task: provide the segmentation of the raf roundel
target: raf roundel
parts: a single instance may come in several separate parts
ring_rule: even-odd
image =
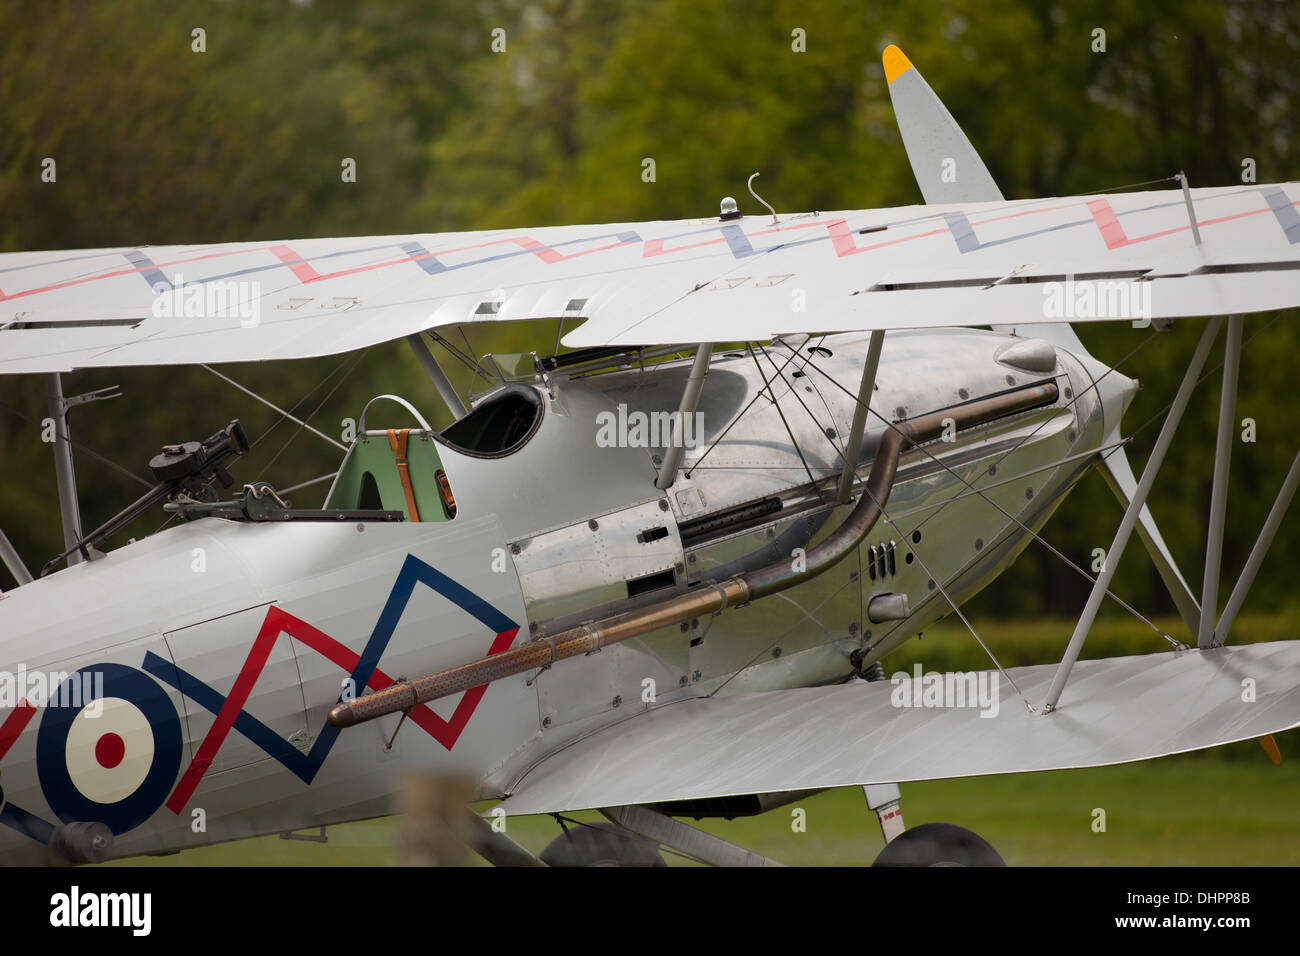
[[[51,808],[63,822],[94,821],[105,823],[116,835],[138,826],[161,806],[176,778],[181,758],[181,734],[177,713],[165,691],[144,673],[120,664],[101,664],[72,674],[52,697],[38,733],[38,772],[43,790]],[[85,700],[63,691],[94,685],[93,680],[102,673],[102,695]],[[89,672],[91,681],[82,678]]]
[[[120,697],[104,697],[94,706],[83,707],[73,718],[69,725],[64,747],[66,764],[71,781],[80,793],[95,803],[112,805],[126,799],[143,784],[152,765],[155,751],[153,733],[141,708]]]

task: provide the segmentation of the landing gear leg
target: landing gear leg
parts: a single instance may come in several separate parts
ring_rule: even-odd
[[[887,845],[904,832],[905,826],[901,810],[901,793],[897,784],[864,785],[863,789],[868,808],[877,814],[884,840]]]
[[[874,862],[872,866],[1006,866],[1005,862],[988,842],[968,829],[948,823],[927,823],[909,829],[905,828],[901,811],[899,787],[895,784],[863,786],[868,808],[877,813],[886,845]]]

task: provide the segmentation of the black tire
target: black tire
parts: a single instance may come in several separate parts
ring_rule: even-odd
[[[655,844],[611,823],[573,824],[563,833],[550,842],[540,855],[540,860],[550,866],[561,867],[613,866],[636,867],[662,867],[667,865]]]
[[[881,867],[894,866],[942,866],[995,867],[1006,866],[1005,862],[989,843],[969,829],[946,823],[927,823],[909,829],[885,846],[872,865]]]

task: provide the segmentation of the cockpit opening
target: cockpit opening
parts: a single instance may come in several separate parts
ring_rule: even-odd
[[[522,385],[507,385],[479,401],[471,411],[440,432],[435,432],[409,403],[395,396],[379,396],[403,405],[422,427],[378,429],[366,427],[366,417],[377,398],[368,403],[360,418],[357,438],[349,450],[325,504],[327,508],[402,511],[407,521],[448,521],[456,517],[456,503],[451,481],[443,467],[439,445],[463,455],[481,458],[503,458],[519,450],[538,431],[545,407],[536,389]]]
[[[543,405],[536,390],[525,385],[507,385],[482,400],[467,414],[441,432],[439,436],[442,442],[460,452],[477,457],[501,457],[513,453],[530,439],[540,424],[543,413]]]

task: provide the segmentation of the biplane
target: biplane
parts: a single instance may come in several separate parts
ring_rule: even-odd
[[[1300,186],[1284,183],[1191,189],[1184,176],[1161,190],[1007,201],[955,121],[901,50],[883,53],[890,95],[925,204],[899,208],[743,216],[734,198],[700,219],[415,235],[24,253],[0,255],[0,374],[44,376],[57,426],[56,463],[66,551],[33,572],[0,534],[0,551],[19,585],[0,596],[0,661],[15,678],[0,708],[0,859],[13,863],[87,863],[389,815],[411,769],[466,782],[471,801],[498,800],[495,817],[466,813],[468,841],[498,864],[661,863],[660,846],[721,866],[773,862],[689,825],[685,819],[763,812],[829,787],[861,787],[886,836],[880,863],[1000,863],[995,849],[957,825],[903,826],[901,782],[1115,764],[1271,735],[1300,723],[1300,641],[1232,645],[1232,626],[1300,481],[1297,456],[1227,605],[1217,605],[1243,315],[1300,306]],[[433,385],[427,396],[380,395],[366,405],[319,508],[300,507],[269,482],[230,476],[248,441],[239,422],[214,422],[210,437],[164,445],[150,464],[157,485],[98,530],[81,528],[67,420],[60,373],[82,369],[286,360],[343,353],[398,339],[409,342]],[[943,676],[938,682],[887,680],[881,659],[1009,569],[1074,486],[1094,467],[1106,476],[1124,511],[1101,572],[1087,575],[1092,590],[1057,663]],[[1179,569],[1146,503],[1221,330],[1226,344],[1204,574],[1198,594]],[[1087,353],[1072,326],[1116,321],[1201,338],[1140,477],[1129,466],[1123,418],[1138,383]],[[1120,558],[1136,533],[1195,641],[1156,654],[1078,660]],[[429,346],[486,323],[549,324],[535,351],[470,359],[491,383],[471,398],[454,389]],[[598,809],[609,823],[566,830],[539,858],[516,844],[500,819]],[[165,511],[177,517],[164,531],[126,544],[113,536],[135,516]],[[455,420],[435,430],[421,409],[436,399]]]

